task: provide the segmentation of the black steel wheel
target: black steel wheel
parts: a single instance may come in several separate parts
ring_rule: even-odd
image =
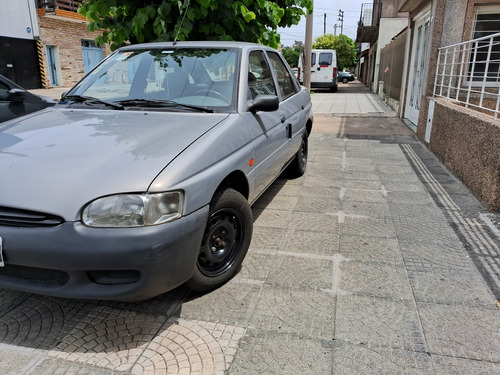
[[[187,283],[188,288],[197,291],[206,291],[218,287],[232,278],[238,271],[249,248],[253,229],[253,219],[249,203],[240,193],[232,189],[227,189],[216,193],[210,205],[210,211],[193,276]]]
[[[308,155],[308,139],[306,135],[303,136],[300,147],[291,163],[290,164],[287,169],[287,172],[290,178],[296,178],[300,177],[305,173],[307,165]]]

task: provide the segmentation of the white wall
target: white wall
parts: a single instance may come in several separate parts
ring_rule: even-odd
[[[36,11],[35,0],[0,0],[0,36],[24,39],[36,39],[39,35],[39,29]]]

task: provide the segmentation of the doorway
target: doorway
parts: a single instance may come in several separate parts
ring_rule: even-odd
[[[426,71],[426,57],[429,33],[430,31],[430,6],[426,10],[421,13],[414,19],[415,23],[412,52],[409,75],[409,84],[407,92],[407,98],[405,112],[405,118],[412,122],[414,125],[418,125],[419,112],[421,103],[422,90]]]
[[[58,72],[57,65],[57,56],[56,51],[57,53],[57,47],[53,46],[48,46],[46,47],[47,53],[47,59],[49,71],[50,85],[53,86],[59,86]]]
[[[103,58],[103,53],[102,48],[98,47],[93,40],[81,40],[82,48],[83,61],[84,69],[84,73],[86,74],[94,68]]]

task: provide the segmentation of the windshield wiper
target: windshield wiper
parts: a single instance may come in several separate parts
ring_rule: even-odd
[[[105,105],[117,109],[124,109],[124,107],[120,104],[112,102],[105,101],[94,97],[79,95],[68,95],[63,97],[63,100],[67,99],[76,101],[77,102],[92,102]]]
[[[209,113],[214,113],[214,110],[206,107],[196,106],[178,103],[178,102],[170,100],[148,99],[137,98],[135,99],[131,99],[119,101],[115,102],[125,106],[132,106],[155,107],[181,107]]]

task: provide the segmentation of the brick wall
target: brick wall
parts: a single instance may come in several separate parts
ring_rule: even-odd
[[[42,45],[43,61],[43,68],[46,73],[46,87],[50,87],[49,72],[47,60],[47,53],[46,46],[53,46],[58,47],[58,56],[60,65],[59,87],[71,87],[79,81],[83,77],[84,73],[83,58],[81,42],[82,39],[93,40],[100,32],[93,32],[91,33],[87,31],[87,22],[78,14],[70,12],[73,17],[68,17],[64,14],[55,15],[41,12],[38,17],[40,28],[40,41]],[[103,57],[107,56],[111,52],[107,46],[103,48]]]

